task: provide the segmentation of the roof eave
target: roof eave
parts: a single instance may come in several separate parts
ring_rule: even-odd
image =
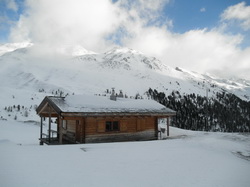
[[[118,116],[155,116],[155,117],[159,116],[163,117],[163,116],[167,117],[174,116],[176,115],[175,111],[174,113],[153,113],[147,112],[148,113],[133,112],[135,113],[129,112],[61,112],[61,116],[68,117],[68,116],[85,117],[92,117],[113,116],[111,117]]]

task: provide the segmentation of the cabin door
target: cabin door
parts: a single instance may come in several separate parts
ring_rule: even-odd
[[[82,132],[80,121],[78,120],[76,120],[76,142],[82,143],[81,142],[81,130]]]

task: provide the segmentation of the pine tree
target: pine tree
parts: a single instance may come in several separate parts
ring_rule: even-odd
[[[26,117],[28,117],[29,114],[27,110],[25,110],[24,115]]]

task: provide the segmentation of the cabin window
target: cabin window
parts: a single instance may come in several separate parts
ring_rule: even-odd
[[[119,131],[120,127],[119,129],[119,122],[117,121],[106,121],[106,129],[107,133],[109,131]]]

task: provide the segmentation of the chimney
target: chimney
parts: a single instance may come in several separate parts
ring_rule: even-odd
[[[110,96],[110,100],[112,100],[116,101],[115,89],[114,91],[115,88],[112,88],[112,92]]]
[[[120,90],[120,92],[118,96],[118,97],[123,98],[124,96],[122,90]]]

